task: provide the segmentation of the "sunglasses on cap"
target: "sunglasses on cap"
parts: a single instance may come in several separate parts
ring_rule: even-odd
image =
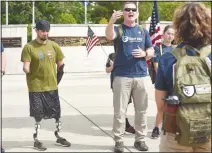
[[[124,8],[124,11],[129,12],[132,10],[132,12],[136,12],[138,10],[135,8]]]

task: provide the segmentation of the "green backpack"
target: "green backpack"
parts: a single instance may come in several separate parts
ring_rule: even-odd
[[[174,83],[174,95],[178,96],[180,103],[176,113],[176,123],[177,127],[176,134],[176,139],[180,145],[187,146],[198,146],[208,142],[210,138],[211,134],[211,78],[212,80],[211,73],[211,61],[208,57],[212,50],[208,47],[204,47],[199,50],[197,50],[190,46],[185,45],[182,49],[176,48],[171,52],[177,60],[174,70],[175,74],[173,79]],[[186,53],[186,49],[191,49],[197,52],[197,56],[188,56]]]

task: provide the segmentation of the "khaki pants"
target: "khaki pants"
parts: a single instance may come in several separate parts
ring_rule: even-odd
[[[126,112],[131,92],[132,93],[133,103],[134,101],[135,113],[135,122],[134,120],[136,134],[135,132],[135,141],[144,141],[144,138],[147,134],[147,121],[146,112],[148,105],[147,84],[148,78],[146,77],[133,78],[123,77],[115,77],[113,81],[113,101],[114,111],[113,128],[114,140],[115,142],[119,141],[123,141],[123,137],[125,129],[125,124]]]
[[[159,152],[211,152],[211,141],[198,147],[190,147],[179,145],[175,139],[175,134],[169,133],[168,132],[164,135],[162,131],[161,138],[159,148]]]

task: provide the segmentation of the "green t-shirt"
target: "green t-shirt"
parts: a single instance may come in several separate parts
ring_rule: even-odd
[[[56,74],[57,70],[56,63],[59,61],[63,60],[64,56],[60,48],[57,43],[54,42],[49,40],[45,44],[41,44],[39,43],[35,40],[34,40],[29,43],[25,45],[22,51],[21,60],[23,62],[30,62],[30,73],[26,73],[27,83],[29,92],[39,92],[55,90],[57,89],[57,78]]]

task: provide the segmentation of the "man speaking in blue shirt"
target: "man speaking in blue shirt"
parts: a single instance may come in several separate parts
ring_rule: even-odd
[[[154,55],[154,50],[152,46],[151,40],[147,30],[143,28],[136,24],[135,20],[138,18],[138,14],[135,2],[125,2],[124,4],[123,11],[114,11],[110,20],[106,28],[106,36],[108,40],[114,40],[116,56],[115,54],[114,67],[112,72],[113,76],[113,97],[114,113],[113,130],[115,145],[114,152],[124,152],[124,147],[123,138],[125,127],[125,121],[126,111],[131,93],[133,99],[135,110],[135,141],[134,146],[140,151],[147,151],[148,147],[145,143],[144,139],[147,133],[147,121],[146,112],[148,104],[148,99],[146,82],[148,73],[147,72],[147,64],[146,59],[151,59]],[[114,24],[119,17],[124,16],[124,22],[118,27],[114,26]]]

